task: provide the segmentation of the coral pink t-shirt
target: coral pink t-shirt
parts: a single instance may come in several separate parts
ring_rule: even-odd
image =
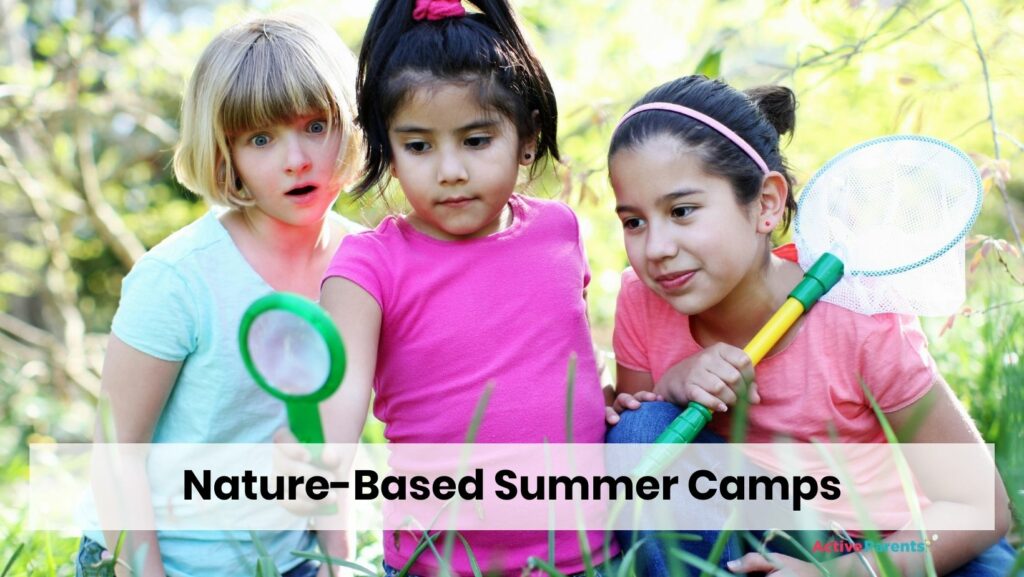
[[[393,443],[458,443],[464,440],[477,403],[488,381],[495,384],[475,440],[482,443],[566,443],[566,375],[570,354],[577,357],[572,439],[575,443],[602,443],[604,438],[604,404],[589,331],[584,292],[590,277],[576,218],[565,204],[515,195],[510,200],[514,220],[507,229],[486,237],[461,241],[441,241],[417,231],[402,218],[388,217],[373,231],[346,236],[325,276],[346,277],[367,291],[381,306],[382,322],[374,384],[374,414],[385,423],[385,436]],[[482,570],[518,576],[529,555],[547,559],[547,531],[515,532],[486,531],[466,533]],[[585,569],[576,532],[557,532],[555,565],[566,575]],[[400,568],[410,556],[418,540],[407,533],[384,532],[385,560]],[[430,575],[436,572],[436,560],[428,552],[412,567],[412,574]],[[471,575],[471,567],[462,547],[455,547],[452,563],[459,574]],[[595,563],[601,559],[601,533],[589,533]]]
[[[762,403],[750,406],[746,442],[801,441],[830,441],[846,443],[885,442],[883,431],[859,382],[862,378],[883,412],[895,412],[922,398],[939,376],[916,317],[894,314],[866,315],[855,313],[826,302],[819,302],[805,315],[796,337],[781,351],[763,359],[755,369],[755,378]],[[622,285],[618,298],[613,343],[617,362],[625,368],[650,373],[656,383],[671,366],[703,349],[692,337],[687,316],[676,311],[641,281],[631,268],[622,274]],[[727,439],[731,423],[728,413],[716,414],[709,427]]]

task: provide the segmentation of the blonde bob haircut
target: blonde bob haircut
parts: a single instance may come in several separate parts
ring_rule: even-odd
[[[343,186],[352,182],[360,166],[363,153],[363,138],[355,123],[355,64],[353,54],[330,27],[308,16],[295,13],[253,18],[233,26],[217,35],[203,52],[190,79],[182,102],[180,139],[174,155],[173,168],[179,182],[211,203],[244,209],[254,204],[232,165],[229,141],[234,135],[286,122],[307,114],[321,114],[328,120],[330,130],[341,130],[342,138],[336,171]]]

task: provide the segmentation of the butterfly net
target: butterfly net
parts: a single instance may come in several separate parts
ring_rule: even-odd
[[[893,136],[862,143],[834,157],[811,178],[799,199],[794,231],[801,268],[808,269],[823,252],[831,252],[844,261],[846,273],[841,281],[821,299],[864,314],[893,312],[929,316],[944,316],[957,312],[965,297],[965,238],[980,210],[982,195],[981,179],[972,161],[961,151],[943,141],[921,136]]]

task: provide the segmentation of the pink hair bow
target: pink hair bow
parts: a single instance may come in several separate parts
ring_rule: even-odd
[[[415,20],[424,20],[434,21],[452,17],[464,16],[466,12],[462,5],[460,0],[416,0],[415,7],[412,15]]]

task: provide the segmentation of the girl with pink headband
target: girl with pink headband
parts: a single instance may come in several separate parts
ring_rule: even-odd
[[[803,276],[791,246],[772,250],[771,233],[786,229],[796,206],[791,193],[793,181],[779,148],[779,137],[794,130],[796,100],[790,89],[771,85],[742,93],[719,81],[691,75],[652,89],[622,118],[611,139],[608,166],[631,268],[623,273],[613,340],[617,363],[617,399],[607,412],[609,443],[651,443],[689,402],[698,402],[717,414],[696,442],[720,442],[730,434],[730,408],[745,390],[750,401],[745,442],[776,441],[866,443],[885,443],[884,433],[860,384],[863,380],[903,442],[981,443],[980,436],[936,368],[916,319],[894,314],[866,316],[823,302],[809,311],[756,368],[741,348],[771,316]],[[994,530],[944,533],[929,546],[938,573],[961,577],[1006,575],[1014,556],[1004,538],[1009,521],[1005,490],[997,480]],[[756,552],[744,555],[729,541],[721,566],[735,573],[766,572],[770,575],[821,575],[817,567],[781,552],[773,556],[778,566]],[[706,559],[718,535],[712,531],[697,542],[652,536],[639,545],[637,575],[669,575],[666,543],[673,542]],[[831,575],[870,575],[879,573],[875,557],[849,554],[826,562]],[[904,575],[924,575],[924,554],[892,555]],[[907,530],[885,536],[890,543],[919,540],[920,533]],[[940,495],[928,495],[936,512],[957,506]],[[638,535],[620,534],[620,545],[628,547]]]
[[[495,384],[475,440],[484,443],[566,442],[602,443],[605,435],[604,402],[586,316],[585,290],[590,277],[576,217],[566,205],[515,193],[520,177],[533,174],[549,156],[557,160],[557,103],[546,73],[524,37],[506,0],[473,0],[477,11],[469,14],[458,1],[379,0],[372,15],[360,54],[357,85],[358,117],[367,138],[365,172],[356,192],[382,191],[395,178],[410,207],[405,214],[386,217],[375,230],[347,237],[330,265],[322,287],[322,305],[336,320],[348,349],[348,371],[338,393],[328,401],[324,421],[335,442],[358,442],[372,393],[374,414],[385,423],[385,437],[393,443],[463,443],[475,408],[489,381]],[[519,576],[531,557],[549,560],[565,576],[586,571],[582,540],[598,565],[603,561],[603,534],[556,531],[550,558],[547,531],[470,531],[465,536],[483,573]],[[384,533],[385,574],[391,576],[411,559],[419,536],[404,531]],[[434,555],[419,555],[410,575],[473,574],[474,562],[462,547],[455,547],[450,567],[442,568]],[[571,357],[576,356],[575,393],[568,407],[565,380]],[[566,410],[574,416],[571,432],[566,430]]]

